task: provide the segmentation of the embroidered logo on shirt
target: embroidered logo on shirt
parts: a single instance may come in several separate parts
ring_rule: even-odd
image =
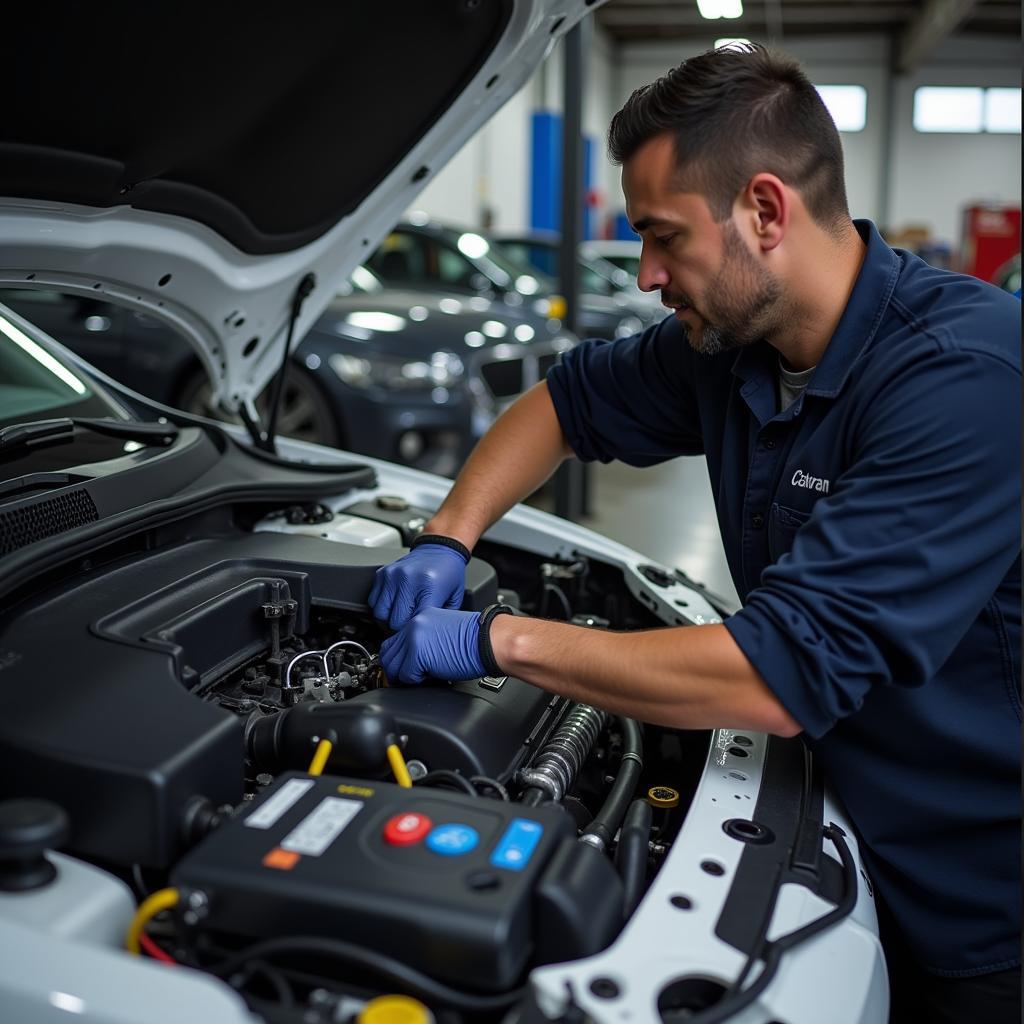
[[[830,480],[809,475],[801,469],[797,469],[794,473],[791,482],[793,486],[825,493],[829,493],[830,485]]]

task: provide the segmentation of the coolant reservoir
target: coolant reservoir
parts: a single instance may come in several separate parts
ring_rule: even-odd
[[[266,517],[255,526],[256,532],[275,532],[307,535],[364,547],[402,547],[402,534],[394,527],[371,520],[335,512],[329,520],[317,522],[291,522],[283,516]]]
[[[57,870],[55,878],[43,886],[21,892],[0,892],[0,918],[21,924],[54,937],[89,945],[122,948],[133,915],[135,904],[131,890],[122,880],[90,864],[52,851],[45,856]]]

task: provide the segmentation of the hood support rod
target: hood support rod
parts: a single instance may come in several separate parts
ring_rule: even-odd
[[[299,282],[292,300],[285,345],[281,365],[273,380],[266,430],[261,430],[259,422],[254,422],[244,404],[240,410],[241,417],[256,447],[272,454],[276,454],[275,438],[277,425],[278,414],[290,357],[295,324],[300,314],[304,302],[316,285],[316,276],[312,273],[307,273]]]

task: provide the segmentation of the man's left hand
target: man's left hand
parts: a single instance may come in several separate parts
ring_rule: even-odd
[[[464,680],[477,678],[486,674],[479,652],[479,613],[439,608],[426,608],[408,621],[406,625],[382,644],[380,651],[382,665],[389,680],[418,684],[428,677],[450,680]]]

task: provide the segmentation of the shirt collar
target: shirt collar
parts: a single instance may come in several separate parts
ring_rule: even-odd
[[[872,222],[865,220],[855,220],[854,225],[867,247],[864,260],[844,312],[804,393],[834,398],[842,388],[855,361],[876,333],[896,284],[901,266],[899,257],[883,240]],[[777,363],[774,359],[767,359],[764,350],[770,347],[763,343],[742,348],[733,364],[732,373],[744,380],[763,374],[770,365],[773,371]]]

